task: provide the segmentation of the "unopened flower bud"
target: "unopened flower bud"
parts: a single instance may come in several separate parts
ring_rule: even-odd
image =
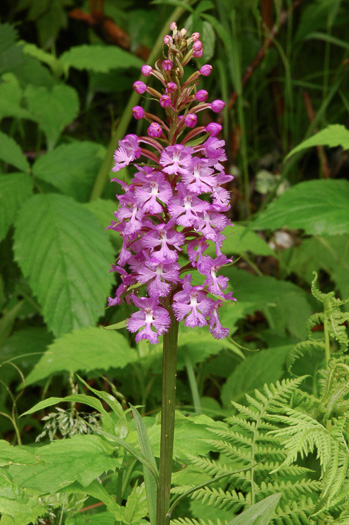
[[[171,36],[169,35],[165,35],[163,40],[165,45],[169,45],[172,44],[173,40]]]
[[[172,70],[173,66],[173,62],[170,60],[164,60],[162,63],[162,67],[165,71],[169,71]]]
[[[160,99],[160,106],[164,108],[166,108],[170,106],[171,104],[171,99],[169,95],[162,95]]]
[[[138,94],[143,94],[147,89],[147,87],[145,83],[141,81],[138,81],[134,82],[133,86],[135,90]]]
[[[193,42],[194,40],[194,42],[200,39],[200,34],[199,32],[194,32],[191,36]]]
[[[205,76],[209,76],[211,74],[212,70],[213,69],[211,65],[207,64],[205,64],[205,65],[201,67],[199,71],[200,71],[201,75]]]
[[[208,96],[208,92],[205,90],[199,90],[195,95],[195,99],[199,102],[205,102],[207,100]]]
[[[144,65],[141,67],[141,71],[143,75],[147,77],[150,76],[153,70],[153,68],[149,65]]]
[[[162,129],[160,125],[158,123],[154,122],[152,122],[148,128],[147,131],[148,136],[151,137],[159,138],[160,137],[162,133]]]
[[[187,127],[192,128],[196,126],[197,120],[197,115],[192,113],[189,113],[184,116],[184,121]]]
[[[212,122],[208,124],[205,129],[206,132],[211,134],[211,136],[217,136],[220,132],[222,130],[222,126],[218,123]]]
[[[171,31],[173,31],[177,30],[177,26],[175,22],[171,22],[169,27]]]
[[[169,93],[173,93],[177,90],[177,86],[174,82],[171,82],[167,83],[166,91]]]
[[[211,110],[215,112],[215,113],[219,113],[225,106],[225,102],[221,100],[217,99],[212,102],[210,106]]]
[[[203,47],[203,45],[201,41],[199,40],[195,40],[197,41],[194,41],[193,45],[193,49],[196,51],[198,51],[202,49]]]
[[[181,31],[182,38],[183,37],[185,37],[187,33],[187,29],[186,28],[182,28]]]
[[[196,58],[201,58],[203,54],[203,49],[198,50],[193,52],[193,57]]]
[[[136,120],[141,119],[143,118],[145,113],[144,109],[140,106],[134,106],[132,110],[133,115]]]

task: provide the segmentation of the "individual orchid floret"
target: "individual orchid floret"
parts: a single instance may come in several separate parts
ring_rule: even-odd
[[[196,327],[194,326],[202,327],[207,324],[206,318],[212,310],[214,303],[203,290],[203,286],[192,286],[190,283],[191,275],[189,275],[184,278],[183,289],[174,295],[173,302],[173,309],[177,321],[181,321],[185,318],[184,325],[190,327]]]
[[[163,94],[165,95],[162,95],[159,102],[160,102],[160,106],[163,108],[167,108],[167,107],[171,106],[172,100],[171,102],[171,97],[169,95]]]
[[[207,64],[206,64],[202,66],[199,71],[200,71],[201,75],[205,76],[209,76],[211,74],[212,70],[213,69],[211,65]]]
[[[123,140],[119,140],[119,148],[115,151],[114,156],[115,166],[111,169],[116,172],[128,165],[135,160],[139,158],[141,154],[141,150],[138,143],[138,136],[133,134],[128,134]]]
[[[169,146],[163,151],[160,157],[160,163],[163,168],[164,172],[171,175],[174,174],[174,175],[185,174],[191,162],[192,155],[194,152],[194,148],[185,146],[178,144],[177,145]]]
[[[184,116],[184,121],[187,127],[192,128],[193,128],[196,126],[197,122],[197,115],[193,113],[189,113]]]
[[[147,131],[148,136],[150,137],[154,137],[158,138],[161,136],[162,132],[162,127],[156,122],[152,122],[148,128]]]
[[[145,110],[140,106],[134,106],[132,110],[133,115],[135,119],[139,120],[144,118],[145,112]]]
[[[171,287],[173,283],[177,283],[179,280],[179,274],[180,266],[178,263],[168,262],[170,263],[161,262],[156,259],[149,259],[137,269],[137,281],[144,284],[147,283],[147,291],[150,297],[166,297],[170,292]]]
[[[140,81],[135,81],[137,82],[134,82],[133,86],[135,90],[138,94],[142,94],[146,92],[147,88],[146,84],[144,82]]]
[[[204,284],[212,294],[222,297],[224,300],[224,293],[227,287],[228,283],[228,278],[223,276],[218,276],[217,273],[223,266],[233,261],[232,259],[228,259],[225,255],[221,255],[215,259],[207,256],[199,263],[198,263],[197,267],[201,274],[205,275],[206,277]]]
[[[136,335],[136,343],[143,339],[150,341],[150,343],[155,344],[159,342],[159,336],[168,331],[170,323],[170,317],[166,309],[159,306],[156,298],[138,297],[134,295],[132,297],[133,302],[140,310],[132,314],[130,318],[127,321],[127,327],[130,332],[138,332]]]
[[[213,137],[217,136],[221,131],[222,130],[222,126],[218,123],[214,122],[211,122],[206,126],[205,131],[211,135]]]
[[[210,208],[210,204],[207,202],[200,199],[194,194],[189,193],[183,184],[178,184],[178,195],[172,198],[168,206],[171,217],[175,218],[177,224],[184,226],[192,226],[196,227],[201,221],[202,214]]]
[[[153,70],[153,68],[149,65],[144,65],[142,66],[141,67],[141,71],[143,75],[147,77],[150,76]]]
[[[202,89],[202,90],[197,91],[197,93],[195,95],[195,99],[199,102],[206,102],[206,101],[208,97],[208,93],[207,91]]]
[[[176,83],[172,82],[168,82],[166,86],[166,92],[169,93],[173,93],[177,91],[177,87]]]
[[[222,324],[220,322],[218,314],[218,308],[222,307],[223,302],[219,301],[214,304],[211,315],[210,314],[209,324],[209,328],[212,335],[217,339],[221,339],[227,337],[229,334],[229,329],[227,328],[223,328]]]
[[[173,62],[170,60],[164,60],[162,63],[162,67],[164,71],[171,71],[173,67]]]
[[[225,102],[221,100],[214,100],[211,104],[210,106],[212,111],[219,113],[225,106]]]

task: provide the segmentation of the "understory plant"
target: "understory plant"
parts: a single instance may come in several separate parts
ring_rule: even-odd
[[[119,148],[115,151],[113,172],[117,172],[134,162],[137,170],[130,184],[120,179],[112,179],[120,184],[125,193],[118,196],[120,206],[110,227],[122,235],[123,243],[116,265],[112,268],[122,277],[114,299],[109,298],[109,306],[125,301],[139,309],[126,320],[128,331],[136,333],[136,343],[144,339],[153,344],[158,343],[160,335],[164,335],[163,349],[160,470],[156,522],[160,525],[168,522],[173,448],[177,359],[178,322],[183,321],[186,327],[202,327],[208,324],[212,335],[218,339],[226,337],[230,331],[219,322],[218,311],[224,301],[233,300],[232,293],[226,291],[229,278],[217,275],[219,269],[232,261],[222,254],[222,244],[225,237],[222,232],[229,223],[226,213],[230,208],[230,193],[224,186],[234,178],[225,173],[223,163],[227,158],[224,149],[225,142],[217,137],[223,126],[213,121],[206,126],[198,126],[198,113],[208,108],[218,114],[226,104],[221,100],[207,101],[209,92],[198,88],[201,76],[210,76],[213,66],[206,64],[188,75],[185,69],[192,59],[202,57],[203,47],[199,32],[187,36],[186,29],[178,30],[174,21],[170,26],[172,34],[164,37],[163,57],[156,62],[155,67],[144,65],[141,69],[145,77],[155,77],[161,87],[160,91],[139,80],[133,84],[135,91],[140,94],[148,93],[159,103],[165,114],[163,118],[145,111],[142,106],[135,106],[132,113],[136,119],[146,119],[149,123],[146,136],[128,135],[119,142]],[[204,254],[210,242],[215,245],[216,258]],[[192,270],[202,279],[201,284],[193,284]]]

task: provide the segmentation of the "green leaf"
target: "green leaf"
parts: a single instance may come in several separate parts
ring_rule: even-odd
[[[307,139],[302,142],[290,151],[286,157],[287,159],[294,154],[307,148],[322,145],[320,146],[336,147],[341,146],[345,150],[349,149],[349,130],[342,125],[337,124],[331,125],[324,129]]]
[[[24,46],[23,47],[23,51],[25,54],[35,58],[48,65],[56,76],[60,76],[63,72],[64,68],[60,61],[57,57],[52,54],[45,51],[32,43],[23,42]]]
[[[76,118],[79,110],[79,100],[76,90],[67,85],[60,84],[54,86],[51,91],[44,87],[37,87],[30,84],[25,91],[25,95],[30,113],[37,122],[40,128],[45,134],[47,139],[48,149],[52,149],[64,128]]]
[[[11,25],[4,23],[6,24],[0,24],[0,75],[5,72],[13,71],[14,70],[23,63],[23,58],[22,47],[16,44],[17,34],[16,30]]]
[[[49,183],[66,195],[70,195],[80,202],[88,200],[105,151],[104,147],[88,141],[83,141],[70,144],[60,145],[53,150],[38,158],[35,162],[32,168],[34,177]],[[104,229],[109,223],[105,222]],[[113,218],[112,213],[109,221]]]
[[[334,235],[338,234],[349,233],[349,182],[345,180],[329,180],[316,180],[299,183],[288,190],[270,204],[266,210],[250,225],[253,230],[267,229],[290,228],[304,229],[307,234],[323,234]]]
[[[157,466],[147,431],[142,418],[136,408],[130,405],[135,419],[140,448],[142,453],[148,461],[152,464],[156,472],[157,470]],[[150,471],[143,465],[144,480],[148,506],[150,523],[155,525],[156,521],[157,490],[156,482]]]
[[[65,525],[81,524],[82,525],[92,524],[101,525],[115,524],[115,520],[122,520],[123,512],[124,509],[116,503],[112,495],[108,493],[99,480],[95,480],[87,487],[83,487],[80,483],[76,482],[58,491],[61,494],[86,494],[104,503],[106,507],[110,512],[104,512],[97,515],[106,518],[105,522],[99,520],[93,521],[94,515],[89,514],[87,519],[87,510],[73,517],[78,521],[65,520]],[[113,519],[112,523],[107,519],[110,515]],[[83,521],[80,521],[79,517],[81,517]]]
[[[27,525],[30,523],[34,523],[38,517],[44,514],[46,510],[44,505],[39,500],[37,495],[35,492],[26,490],[21,487],[15,485],[12,479],[4,469],[0,469],[0,502],[1,524],[8,525]]]
[[[243,512],[238,516],[234,519],[227,524],[229,525],[268,525],[273,517],[276,508],[282,496],[282,493],[276,493],[278,494],[273,494],[253,505]]]
[[[140,486],[135,485],[127,498],[126,506],[123,508],[124,512],[123,518],[124,522],[130,525],[138,525],[141,523],[141,519],[147,516],[148,512],[147,499],[144,484],[143,482]]]
[[[8,73],[2,77],[0,85],[0,119],[7,117],[30,118],[30,115],[28,111],[21,107],[22,94],[22,90],[19,84],[18,80],[12,73]]]
[[[246,227],[238,224],[226,227],[222,233],[227,237],[224,241],[222,249],[223,253],[228,255],[237,254],[242,254],[245,252],[250,252],[257,255],[262,255],[266,256],[275,254],[269,246],[259,235],[250,230]],[[214,246],[210,246],[206,253],[214,255],[215,251]]]
[[[120,459],[113,457],[114,449],[106,441],[97,436],[91,435],[77,435],[67,439],[54,441],[47,445],[36,447],[31,447],[30,450],[38,462],[33,465],[11,465],[8,470],[14,482],[21,487],[38,491],[42,494],[54,493],[74,482],[79,482],[83,487],[87,487],[98,477],[105,472],[112,471],[120,465]]]
[[[0,240],[4,239],[10,226],[11,226],[15,219],[18,212],[22,205],[32,193],[33,187],[32,179],[28,175],[21,173],[10,173],[12,174],[0,176]]]
[[[263,350],[256,353],[249,354],[244,361],[238,364],[223,386],[221,392],[221,398],[223,403],[227,408],[231,407],[231,401],[240,402],[244,398],[245,394],[251,394],[256,389],[261,389],[265,383],[273,383],[280,379],[285,372],[285,366],[286,358],[293,345],[288,345],[282,347]]]
[[[139,68],[142,66],[143,62],[136,56],[115,46],[87,45],[80,45],[71,48],[60,56],[60,61],[68,67],[73,67],[80,70],[85,69],[97,72],[107,72],[112,69],[120,68],[121,69],[134,67]]]
[[[104,230],[110,225],[111,221],[115,219],[114,213],[117,208],[117,203],[109,199],[96,199],[92,201],[84,203],[84,207],[90,211],[96,218],[102,226]],[[109,239],[110,239],[114,247],[118,250],[120,250],[122,246],[122,238],[120,234],[109,228],[107,231]]]
[[[16,224],[14,252],[17,260],[32,289],[41,304],[43,315],[49,328],[57,336],[85,326],[93,325],[104,311],[105,299],[110,289],[112,278],[108,271],[108,267],[113,258],[113,251],[104,232],[94,217],[79,204],[68,197],[56,194],[48,194],[31,197],[20,211]]]
[[[202,31],[203,51],[202,60],[207,63],[213,56],[215,49],[216,35],[214,30],[211,24],[207,21],[203,21],[202,27]]]
[[[56,340],[50,345],[45,353],[26,379],[26,384],[32,384],[51,375],[68,371],[72,371],[91,372],[91,371],[104,372],[113,368],[122,368],[136,359],[136,351],[129,347],[126,339],[119,332],[107,331],[102,328],[89,327],[81,330],[77,330]]]
[[[29,173],[30,169],[29,164],[20,147],[12,138],[0,131],[0,160],[1,160],[14,166],[25,173]]]
[[[96,513],[92,514],[87,514],[86,512],[80,513],[75,516],[66,518],[65,525],[86,525],[86,519],[88,519],[88,525],[115,525],[115,519],[114,514],[107,512]]]

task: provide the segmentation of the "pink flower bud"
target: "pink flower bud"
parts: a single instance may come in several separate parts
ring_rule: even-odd
[[[173,66],[173,62],[170,60],[164,60],[162,63],[162,67],[165,71],[169,71],[172,70]]]
[[[187,29],[186,28],[182,28],[181,30],[181,34],[184,38],[185,37],[187,33]]]
[[[154,122],[152,122],[148,128],[147,131],[148,136],[151,137],[159,138],[160,137],[162,133],[162,129],[160,125],[158,123]]]
[[[169,45],[172,44],[173,40],[171,36],[169,35],[165,35],[163,40],[165,45]]]
[[[211,134],[211,136],[215,136],[219,134],[222,129],[222,127],[219,123],[211,122],[205,127],[206,132]]]
[[[201,50],[194,51],[193,56],[195,58],[201,58],[203,54],[203,49],[199,49]]]
[[[174,82],[171,82],[167,83],[166,91],[169,93],[173,93],[177,90],[177,86]]]
[[[193,49],[196,51],[198,51],[202,49],[203,47],[203,45],[201,41],[199,40],[195,40],[197,41],[194,41],[193,45]]]
[[[205,90],[199,90],[195,95],[195,99],[199,102],[204,102],[206,101],[208,96],[208,92]]]
[[[144,65],[141,67],[141,71],[143,75],[147,77],[151,75],[153,69],[152,68],[150,65]]]
[[[221,100],[217,99],[212,102],[210,106],[211,110],[215,112],[215,113],[219,113],[225,106],[225,102]]]
[[[134,82],[133,86],[135,90],[138,94],[142,94],[146,91],[147,87],[145,83],[141,81],[138,81]]]
[[[173,31],[177,30],[177,24],[175,22],[171,22],[169,27],[171,31]]]
[[[134,106],[132,110],[133,115],[136,120],[141,119],[143,118],[145,113],[144,109],[140,106]]]
[[[202,66],[199,71],[200,71],[201,75],[205,76],[209,76],[211,74],[212,70],[213,69],[211,65],[207,64],[206,64]]]
[[[198,32],[194,32],[191,37],[194,42],[200,39],[200,33]]]
[[[169,95],[162,95],[160,99],[160,106],[164,108],[166,108],[170,106],[171,104],[171,99]]]
[[[197,115],[192,113],[189,113],[184,116],[184,121],[187,127],[192,128],[196,126],[197,120]]]

